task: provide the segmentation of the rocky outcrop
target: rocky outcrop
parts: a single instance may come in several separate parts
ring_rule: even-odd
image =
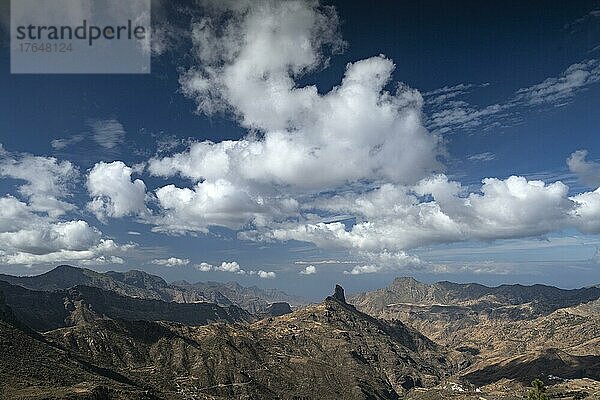
[[[21,277],[0,274],[0,280],[34,290],[50,291],[57,290],[64,290],[77,286],[89,286],[112,291],[125,296],[145,299],[162,300],[168,302],[186,303],[211,302],[224,307],[235,305],[251,313],[264,313],[270,304],[277,302],[286,302],[293,305],[305,304],[304,300],[300,298],[275,289],[262,289],[255,286],[247,287],[242,286],[235,282],[222,283],[218,282],[199,282],[192,284],[184,281],[170,284],[160,277],[140,271],[114,272],[99,273],[85,268],[78,268],[66,265],[62,265],[46,273],[37,276]]]
[[[6,303],[12,310],[17,318],[28,326],[39,331],[46,331],[92,321],[102,317],[136,320],[157,321],[162,320],[182,323],[190,325],[201,325],[217,321],[236,322],[249,322],[255,318],[237,306],[221,307],[213,303],[193,303],[185,304],[135,298],[120,295],[114,292],[87,286],[77,286],[69,289],[50,292],[34,291],[0,281],[0,291],[4,294]]]
[[[292,312],[292,310],[289,304],[285,302],[276,302],[278,303],[274,303],[270,304],[262,315],[262,316],[275,317],[276,317],[288,314]]]
[[[245,287],[235,282],[229,282],[225,283],[217,282],[199,282],[192,284],[185,282],[179,282],[171,285],[184,290],[188,293],[195,293],[200,296],[220,305],[233,304],[237,305],[251,313],[260,314],[265,313],[270,304],[281,302],[285,302],[291,305],[296,306],[307,303],[304,300],[296,296],[291,296],[284,292],[274,289],[262,289],[255,286]]]
[[[571,378],[597,378],[597,372],[589,367],[600,353],[600,302],[597,288],[566,290],[540,285],[527,286],[517,285],[505,285],[493,288],[474,284],[457,284],[446,282],[428,285],[409,279],[397,279],[387,288],[355,296],[358,308],[372,315],[389,320],[400,320],[439,343],[472,354],[472,366],[464,374],[464,378],[475,384],[491,383],[502,377],[520,379],[522,384],[537,374],[541,377],[548,377],[563,368]],[[550,362],[549,354],[563,354],[572,358],[569,363]]]
[[[345,294],[344,295],[344,290],[341,286],[336,284],[334,293],[332,297],[333,299],[341,302],[342,303],[346,303]]]
[[[266,318],[252,324],[238,325],[220,323],[194,327],[165,323],[144,323],[132,321],[97,320],[93,325],[80,325],[46,334],[49,339],[90,361],[101,362],[102,367],[122,374],[141,385],[149,385],[166,398],[257,399],[398,399],[409,390],[418,387],[431,387],[463,366],[464,358],[460,353],[447,351],[413,330],[398,322],[384,322],[362,313],[340,300],[340,296],[331,296],[323,302],[276,318]]]

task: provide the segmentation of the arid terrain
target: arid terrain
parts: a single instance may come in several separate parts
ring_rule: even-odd
[[[38,277],[0,277],[0,392],[3,399],[438,399],[524,399],[531,379],[540,378],[547,384],[550,398],[573,399],[600,399],[600,289],[596,287],[568,291],[546,286],[505,286],[490,288],[479,285],[461,285],[445,282],[429,285],[407,278],[398,278],[387,288],[352,296],[347,302],[343,289],[337,286],[334,294],[318,304],[302,304],[302,300],[278,291],[267,291],[230,284],[168,284],[161,278],[137,271],[103,274],[64,265]]]

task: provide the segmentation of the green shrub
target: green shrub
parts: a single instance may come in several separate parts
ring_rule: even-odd
[[[529,390],[527,398],[529,400],[547,400],[549,399],[545,392],[546,392],[546,389],[543,382],[539,379],[535,378],[531,383],[532,389]]]

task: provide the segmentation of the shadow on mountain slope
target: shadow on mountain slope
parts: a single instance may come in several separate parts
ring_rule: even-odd
[[[542,378],[552,376],[567,379],[589,378],[600,381],[600,355],[590,355],[578,356],[570,355],[563,351],[550,349],[540,353],[522,356],[498,363],[464,374],[463,378],[475,385],[480,386],[492,383],[504,378],[516,380],[524,384],[528,384],[535,378]]]

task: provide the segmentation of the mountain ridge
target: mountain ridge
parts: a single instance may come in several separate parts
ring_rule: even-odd
[[[168,283],[161,277],[137,270],[132,270],[124,272],[110,271],[102,273],[85,268],[74,267],[67,265],[61,265],[40,275],[22,277],[0,274],[0,280],[35,290],[51,291],[56,290],[64,290],[74,286],[81,285],[90,286],[113,291],[125,296],[166,301],[173,301],[179,303],[212,302],[223,306],[236,305],[252,313],[265,313],[271,303],[284,302],[297,306],[306,303],[303,299],[275,289],[261,289],[256,286],[246,287],[234,282],[221,283],[217,282],[198,282],[191,284],[186,282]]]
[[[136,298],[121,295],[115,292],[95,287],[79,285],[65,290],[45,291],[37,291],[0,281],[0,292],[3,293],[5,303],[12,311],[18,320],[37,331],[47,331],[74,325],[84,322],[90,322],[96,319],[105,317],[138,320],[164,320],[192,325],[199,325],[219,320],[225,320],[231,322],[249,322],[255,319],[250,313],[234,305],[223,307],[213,303],[200,302],[196,303],[187,303],[165,302],[160,300]]]
[[[565,290],[543,285],[502,285],[498,287],[444,282],[426,285],[412,278],[396,278],[388,287],[358,295],[356,305],[340,285],[320,303],[291,309],[287,303],[270,303],[268,312],[252,314],[233,304],[226,306],[201,302],[186,303],[127,295],[95,286],[77,285],[62,290],[54,287],[78,283],[82,275],[98,285],[102,284],[132,293],[165,294],[170,287],[162,278],[136,271],[102,274],[65,266],[52,273],[25,282],[49,290],[32,290],[0,280],[0,397],[11,399],[109,400],[266,399],[399,399],[428,400],[442,398],[461,400],[480,398],[514,400],[525,395],[527,382],[539,377],[552,384],[554,394],[565,399],[590,398],[587,391],[600,389],[600,299],[595,288]],[[56,369],[69,374],[62,381]],[[251,287],[246,300],[255,301]],[[230,283],[230,290],[238,290],[239,283]],[[190,295],[192,288],[181,291]]]
[[[18,340],[21,347],[0,340],[0,347],[8,343],[10,347],[0,354],[0,392],[19,399],[47,398],[87,400],[96,399],[157,399],[182,400],[191,398],[208,400],[251,399],[396,399],[416,387],[430,387],[468,364],[468,358],[459,352],[447,350],[400,322],[386,322],[362,313],[346,302],[341,287],[334,294],[317,305],[311,305],[280,317],[271,317],[248,323],[222,321],[200,326],[191,326],[173,322],[116,318],[103,314],[50,330],[36,339],[0,320],[0,336]],[[28,353],[15,372],[1,366],[7,361],[13,362],[19,351]],[[38,367],[48,376],[46,382],[31,371],[22,370],[27,365],[36,366],[38,358],[43,364]],[[70,374],[58,384],[56,372],[47,371],[50,364]],[[3,282],[3,290],[14,288],[18,291],[29,290]],[[46,302],[48,308],[62,306],[57,302]],[[61,292],[41,292],[54,296]],[[16,295],[8,290],[8,298]]]
[[[325,399],[398,399],[409,390],[416,387],[430,387],[468,363],[460,352],[450,352],[400,322],[380,321],[359,311],[333,295],[318,304],[311,305],[280,317],[262,319],[250,324],[217,323],[203,326],[192,327],[164,322],[152,322],[144,325],[143,330],[135,326],[141,322],[127,322],[99,320],[96,325],[79,325],[49,332],[45,335],[59,345],[71,349],[87,360],[101,361],[101,366],[122,373],[135,382],[142,382],[156,389],[161,388],[166,398],[176,399],[202,395],[212,399],[292,399],[296,398]],[[154,336],[131,342],[130,338],[140,337],[138,332],[156,332]],[[116,351],[115,344],[121,344],[120,349],[124,356],[118,358],[107,356]]]
[[[369,292],[359,293],[351,296],[351,300],[358,308],[373,314],[383,311],[387,306],[392,304],[439,305],[472,306],[479,303],[480,308],[491,308],[503,306],[515,306],[527,303],[532,303],[536,313],[543,313],[548,314],[560,308],[573,306],[600,298],[600,288],[594,286],[575,289],[562,289],[551,286],[539,284],[532,285],[506,284],[492,287],[476,283],[455,283],[447,281],[442,281],[430,284],[422,283],[410,277],[400,277],[394,279],[391,284],[386,287]]]
[[[470,352],[473,356],[472,365],[459,376],[474,385],[492,384],[501,378],[513,379],[524,384],[537,377],[546,378],[557,375],[572,379],[579,378],[600,379],[600,369],[593,367],[600,360],[600,305],[600,290],[596,286],[568,290],[545,285],[502,285],[493,287],[477,284],[458,284],[446,281],[432,284],[424,284],[410,278],[398,278],[385,288],[359,294],[351,297],[358,309],[376,317],[388,320],[400,320],[436,342],[454,349]]]

